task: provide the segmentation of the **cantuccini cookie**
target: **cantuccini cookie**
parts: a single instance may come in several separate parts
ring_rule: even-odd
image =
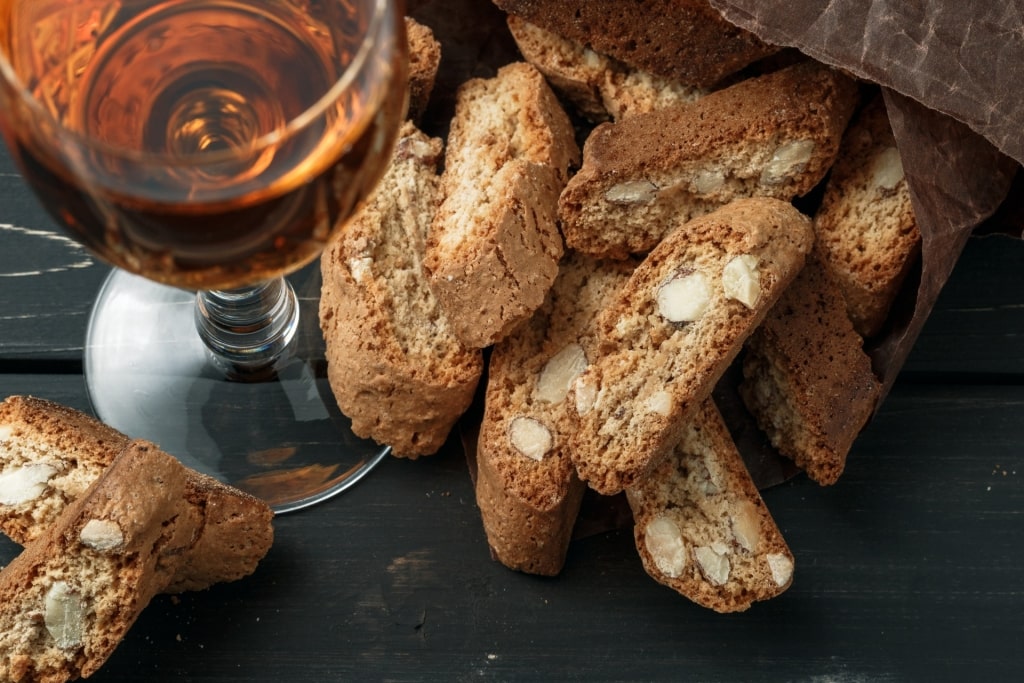
[[[563,246],[557,223],[557,198],[568,177],[570,165],[578,163],[579,152],[569,118],[541,74],[528,63],[515,63],[503,66],[493,78],[469,80],[457,89],[455,114],[448,137],[442,181],[443,200],[431,227],[424,264],[431,286],[457,337],[468,347],[481,348],[497,342],[540,306],[557,273]]]
[[[84,413],[46,400],[27,396],[10,396],[0,404],[0,530],[15,542],[26,545],[43,536],[65,510],[100,478],[116,457],[131,442],[127,436]],[[200,524],[194,543],[165,588],[168,593],[204,589],[216,583],[238,580],[252,573],[273,542],[272,512],[268,505],[248,494],[184,467],[185,473],[184,500],[194,508]]]
[[[10,396],[0,403],[0,531],[19,544],[24,544],[43,534],[64,509],[87,490],[129,440],[127,436],[84,413],[47,400],[29,396]]]
[[[272,523],[273,511],[265,502],[205,475],[188,470],[185,497],[188,504],[200,512],[200,530],[191,549],[163,591],[168,594],[202,590],[215,584],[239,580],[253,573],[272,546],[274,535]]]
[[[641,70],[690,85],[710,87],[749,64],[777,51],[776,47],[767,44],[753,34],[728,22],[705,0],[493,0],[498,7],[556,34],[582,44],[599,53],[606,54]]]
[[[7,681],[65,681],[90,676],[105,662],[154,595],[166,591],[181,575],[182,567],[204,533],[203,509],[188,501],[191,475],[188,469],[150,443],[133,441],[120,451],[91,487],[64,509],[52,524],[0,573],[0,679]]]
[[[415,122],[420,120],[429,103],[436,81],[442,54],[441,44],[434,36],[433,31],[427,26],[406,15],[405,25],[409,51],[409,97],[408,118]]]
[[[569,448],[580,477],[600,493],[611,494],[640,482],[680,439],[688,419],[712,389],[749,336],[800,269],[812,244],[811,221],[788,203],[768,198],[739,199],[712,213],[677,226],[634,271],[628,282],[598,316],[599,354],[574,382],[568,411],[574,422]]]
[[[614,59],[598,53],[578,42],[557,35],[514,15],[508,15],[507,22],[511,33],[525,60],[541,71],[555,90],[573,106],[580,115],[592,121],[618,120],[628,116],[679,103],[692,102],[704,94],[706,90],[630,67]]]
[[[342,412],[351,419],[353,433],[390,446],[394,455],[413,458],[435,453],[445,441],[454,424],[470,404],[483,369],[482,351],[465,347],[456,336],[424,274],[423,263],[430,226],[440,202],[440,183],[436,167],[442,152],[441,139],[428,137],[408,121],[401,131],[391,163],[371,197],[328,246],[321,258],[322,284],[319,321],[325,341],[329,384]]]
[[[850,125],[824,191],[821,204],[814,218],[816,237],[816,251],[829,274],[839,284],[855,327],[862,336],[871,337],[880,331],[908,272],[919,259],[921,238],[901,160],[889,122],[882,96],[878,94]]]
[[[700,406],[687,425],[680,442],[667,457],[655,466],[649,477],[625,491],[634,519],[634,533],[638,551],[648,575],[698,604],[722,613],[746,610],[754,602],[773,598],[790,587],[794,568],[793,556],[752,480],[715,404],[710,398]]]
[[[835,483],[844,470],[848,451],[875,408],[882,387],[872,371],[870,359],[862,348],[862,339],[849,320],[840,290],[813,257],[749,339],[742,364],[743,379],[739,386],[740,395],[759,425],[779,452],[790,458],[815,481],[823,485]]]
[[[619,257],[652,249],[675,221],[700,216],[738,197],[763,196],[789,200],[807,193],[820,182],[834,162],[844,130],[858,100],[858,87],[851,78],[820,64],[807,61],[713,92],[693,103],[671,106],[596,127],[584,144],[582,167],[566,186],[558,202],[566,246],[601,257]]]
[[[476,497],[489,544],[496,559],[512,569],[543,575],[556,575],[562,568],[585,486],[577,477],[566,447],[569,425],[565,407],[569,386],[595,354],[594,317],[625,282],[634,264],[628,261],[598,261],[577,253],[565,258],[559,274],[541,309],[494,347],[490,356],[484,414],[476,453]]]

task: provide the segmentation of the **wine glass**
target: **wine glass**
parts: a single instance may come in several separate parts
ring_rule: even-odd
[[[0,0],[0,119],[7,145],[33,191],[59,224],[96,256],[114,266],[92,309],[85,348],[84,374],[96,416],[130,436],[152,440],[191,466],[264,498],[278,513],[309,506],[349,487],[384,457],[388,448],[354,437],[327,384],[317,313],[319,253],[382,176],[407,107],[407,49],[401,0]]]

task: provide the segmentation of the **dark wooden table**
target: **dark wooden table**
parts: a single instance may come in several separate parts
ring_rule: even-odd
[[[323,505],[276,519],[276,543],[253,577],[198,593],[156,597],[94,681],[114,681],[581,680],[819,681],[1020,680],[1024,674],[1024,274],[1024,244],[1004,237],[970,242],[888,400],[854,447],[846,473],[836,486],[822,489],[801,476],[764,494],[798,561],[794,584],[784,596],[737,615],[721,616],[695,606],[647,578],[635,553],[630,530],[611,531],[574,542],[563,575],[553,579],[514,574],[490,560],[462,452],[454,441],[439,455],[416,462],[389,459],[352,491]],[[59,236],[5,156],[0,157],[0,395],[30,393],[88,411],[80,358],[90,304],[108,269]],[[1,540],[0,565],[17,555],[17,545]]]

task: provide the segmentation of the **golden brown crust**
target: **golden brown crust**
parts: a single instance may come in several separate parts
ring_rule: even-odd
[[[188,475],[185,498],[200,517],[200,526],[190,551],[185,554],[173,578],[163,590],[168,593],[202,590],[218,583],[236,581],[252,574],[273,543],[273,512],[267,504],[246,493],[225,485],[210,477],[189,471]]]
[[[455,258],[440,255],[441,248],[429,253],[426,263],[430,285],[444,309],[457,337],[469,348],[484,348],[501,340],[539,306],[557,274],[557,263],[562,254],[562,245],[554,215],[560,186],[549,167],[518,159],[508,162],[494,177],[495,187],[484,235],[467,240]]]
[[[704,87],[710,86],[747,65],[778,50],[752,34],[729,23],[704,0],[493,0],[498,7],[563,37],[574,40],[640,69],[688,84]]]
[[[689,422],[680,442],[643,482],[625,491],[634,517],[634,539],[643,564],[648,575],[698,604],[722,613],[746,610],[753,603],[780,595],[791,585],[794,563],[792,554],[754,484],[715,404],[708,398]]]
[[[855,439],[872,413],[880,394],[880,383],[872,372],[870,360],[862,348],[862,340],[847,317],[841,293],[814,258],[810,260],[749,340],[743,364],[744,379],[739,388],[743,400],[773,444],[782,454],[791,458],[814,480],[823,485],[835,483],[844,470],[847,455]]]
[[[26,680],[62,681],[91,675],[105,662],[154,595],[161,593],[173,578],[202,524],[196,510],[184,497],[189,475],[180,463],[146,442],[133,442],[119,454],[85,495],[69,505],[53,524],[0,573],[0,679],[15,680],[14,670]],[[89,532],[98,526],[106,531],[98,536]]]
[[[391,446],[393,455],[412,458],[435,453],[444,443],[454,423],[470,405],[484,364],[480,350],[466,348],[458,339],[422,271],[428,231],[441,198],[436,167],[443,148],[440,139],[430,138],[408,122],[403,129],[393,158],[374,194],[325,251],[320,261],[323,280],[320,303],[320,324],[325,340],[330,385],[342,412],[351,419],[354,434]]]
[[[580,476],[600,493],[611,494],[638,483],[678,442],[689,417],[710,392],[749,335],[799,271],[813,242],[809,220],[786,202],[766,198],[738,199],[717,211],[679,226],[641,263],[615,299],[602,311],[597,322],[600,338],[600,354],[576,380],[569,413],[575,422],[569,448]],[[738,299],[731,285],[731,274],[746,271],[747,304]]]
[[[565,188],[559,200],[559,213],[567,246],[598,256],[616,257],[645,252],[654,247],[674,220],[696,218],[738,197],[767,196],[788,201],[806,193],[819,183],[835,160],[842,134],[859,97],[856,83],[833,69],[807,61],[704,96],[695,102],[667,107],[596,127],[584,144],[582,167]]]
[[[565,398],[569,380],[595,352],[593,320],[607,299],[626,281],[633,264],[626,262],[602,262],[577,254],[567,256],[542,308],[493,349],[490,359],[485,405],[476,454],[476,498],[493,555],[506,566],[529,573],[555,575],[561,570],[585,486],[577,478],[566,448],[569,428]],[[545,448],[531,449],[539,440],[550,439]]]
[[[555,576],[562,570],[576,517],[578,513],[585,487],[575,475],[571,467],[566,468],[564,482],[565,491],[544,508],[538,508],[519,497],[505,485],[508,475],[498,470],[499,464],[490,458],[479,458],[478,462],[476,496],[489,546],[494,558],[510,569],[538,575]]]
[[[449,134],[442,183],[443,200],[431,227],[424,264],[430,284],[457,336],[467,347],[480,348],[496,343],[540,306],[554,279],[563,250],[556,217],[558,196],[579,153],[570,121],[540,72],[524,62],[503,66],[492,79],[471,79],[458,89],[455,115]]]
[[[821,205],[815,216],[816,251],[829,274],[840,286],[855,327],[864,337],[871,337],[881,330],[891,306],[909,271],[917,261],[920,253],[921,237],[899,155],[881,95],[876,95],[851,125],[844,137],[841,149],[826,186]]]

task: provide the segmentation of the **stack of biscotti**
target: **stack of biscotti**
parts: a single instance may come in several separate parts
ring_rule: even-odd
[[[17,543],[26,545],[41,536],[70,503],[83,496],[130,441],[128,437],[88,415],[44,399],[28,396],[10,396],[0,404],[0,531]],[[167,591],[201,590],[217,583],[236,580],[251,574],[273,541],[272,512],[264,501],[187,468],[185,496],[192,504],[202,510],[202,532],[192,550],[184,559]]]
[[[407,123],[383,178],[371,197],[326,249],[321,261],[323,280],[320,307],[320,324],[327,347],[329,383],[343,413],[352,419],[354,433],[390,446],[394,455],[412,457],[434,453],[441,447],[454,423],[469,406],[482,370],[482,349],[501,340],[540,307],[557,274],[563,246],[556,222],[558,196],[579,153],[569,119],[539,72],[527,63],[515,63],[502,68],[493,78],[472,79],[460,87],[446,146]],[[444,172],[436,171],[443,153]]]
[[[0,680],[69,680],[91,675],[104,663],[155,594],[204,589],[215,583],[239,579],[252,573],[273,542],[272,512],[265,503],[189,469],[151,443],[130,439],[82,413],[37,398],[12,396],[0,404],[0,528],[26,549],[0,573]]]
[[[870,291],[884,318],[914,259],[914,246],[906,246],[908,194],[885,115],[876,101],[861,108],[862,83],[804,56],[783,53],[724,23],[706,0],[495,1],[522,56],[490,76],[470,79],[458,89],[440,175],[416,192],[423,204],[397,213],[428,225],[420,276],[400,275],[411,296],[434,297],[438,313],[414,333],[428,339],[440,329],[489,359],[479,436],[475,442],[476,496],[492,556],[513,570],[549,575],[561,571],[583,490],[609,495],[625,491],[635,513],[637,550],[650,576],[705,607],[730,612],[779,594],[790,585],[795,561],[737,456],[737,450],[710,395],[729,366],[748,371],[743,394],[766,439],[820,483],[833,483],[843,470],[851,444],[876,407],[880,390],[862,339],[878,327],[859,324],[857,297],[867,291],[871,266],[886,274],[885,295]],[[344,410],[383,425],[427,400],[413,396],[398,410],[398,391],[374,400]],[[327,256],[334,278],[371,274],[375,283],[391,277],[390,265],[369,272],[363,251]],[[403,207],[400,188],[385,183],[375,200]],[[388,373],[364,357],[367,383]],[[358,305],[388,311],[395,302],[384,297]],[[340,297],[327,314],[329,326],[343,319]],[[373,392],[335,389],[354,404]],[[373,438],[399,443],[403,435],[381,431]],[[453,402],[452,421],[464,407]]]
[[[851,445],[876,408],[881,389],[864,348],[864,338],[877,334],[885,323],[896,295],[919,256],[920,237],[907,184],[881,95],[877,93],[852,121],[844,136],[838,157],[825,184],[822,200],[814,215],[815,257],[748,343],[739,393],[776,450],[794,460],[812,479],[822,484],[833,484],[841,477]]]
[[[569,447],[579,475],[597,492],[611,495],[638,483],[677,445],[690,418],[741,350],[744,343],[801,269],[813,242],[810,220],[788,203],[772,198],[739,199],[705,216],[678,223],[633,272],[626,284],[601,312],[597,320],[599,353],[574,382],[569,414],[574,423]]]
[[[90,675],[102,667],[149,601],[172,581],[177,557],[186,554],[198,529],[197,511],[185,502],[186,477],[179,463],[153,447],[133,442],[114,459],[93,487],[69,505],[51,526],[0,573],[0,676],[4,680],[69,680]]]
[[[561,571],[585,486],[576,475],[567,447],[570,434],[567,401],[569,387],[597,352],[594,318],[626,280],[635,264],[631,261],[599,261],[578,253],[567,256],[542,308],[493,348],[490,358],[484,412],[476,449],[476,496],[489,544],[496,558],[510,568],[536,574],[553,575]]]

